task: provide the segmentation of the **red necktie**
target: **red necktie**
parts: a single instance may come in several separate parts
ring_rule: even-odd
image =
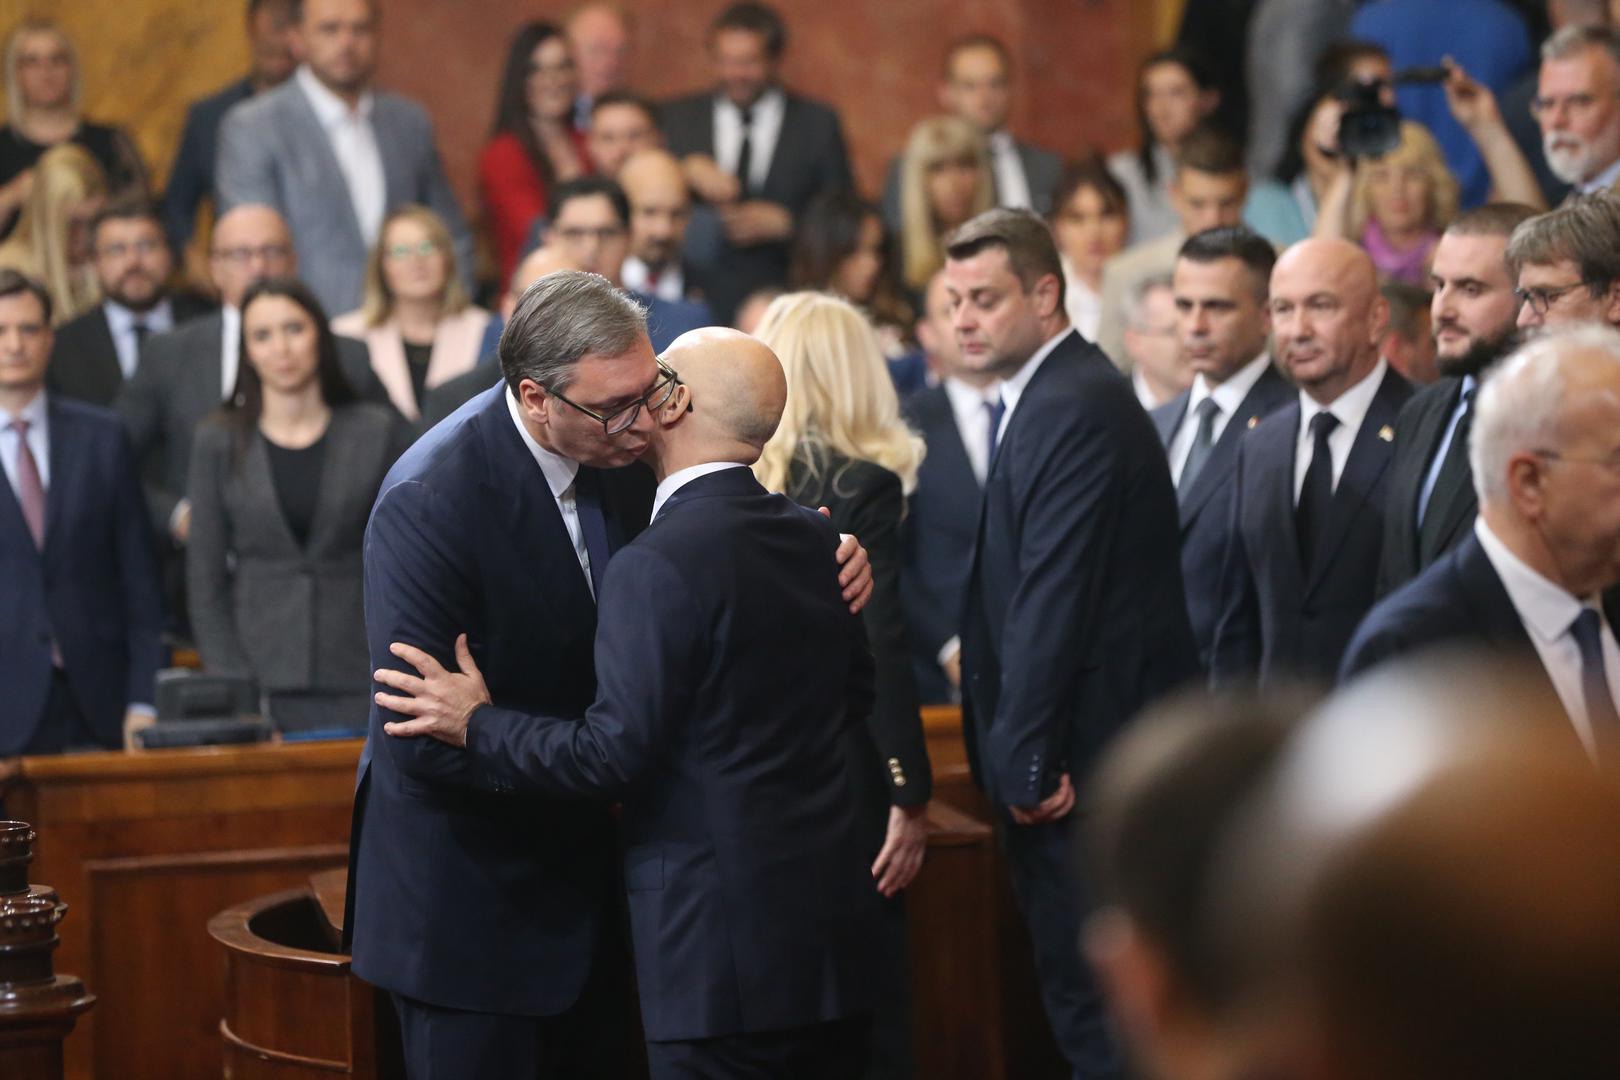
[[[12,422],[11,427],[19,436],[19,449],[17,459],[17,492],[23,515],[37,547],[42,550],[44,542],[46,505],[45,493],[36,460],[29,445],[27,436],[31,425],[30,421],[18,419]]]

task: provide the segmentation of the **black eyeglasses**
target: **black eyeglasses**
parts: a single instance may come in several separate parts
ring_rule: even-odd
[[[611,412],[603,414],[574,402],[558,391],[547,388],[548,393],[580,412],[603,424],[605,435],[613,436],[628,430],[635,422],[642,407],[646,407],[650,413],[666,405],[674,393],[676,387],[682,384],[678,374],[661,360],[656,359],[661,377],[639,398]]]
[[[1514,289],[1514,294],[1521,303],[1529,306],[1536,316],[1545,316],[1551,308],[1565,296],[1579,288],[1590,287],[1593,283],[1585,279],[1562,287],[1531,287]]]

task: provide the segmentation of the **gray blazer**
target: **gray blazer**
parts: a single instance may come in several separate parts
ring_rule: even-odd
[[[393,411],[367,402],[335,408],[329,427],[315,515],[307,548],[298,546],[281,511],[264,438],[254,430],[238,449],[239,434],[214,418],[197,428],[191,470],[192,525],[187,552],[188,597],[193,630],[206,670],[250,676],[266,691],[366,692],[370,677],[362,601],[362,544],[369,513],[384,476],[406,444],[403,421]]]
[[[223,396],[222,353],[223,315],[218,312],[189,321],[147,342],[135,376],[125,384],[114,404],[129,431],[142,474],[153,524],[160,535],[166,535],[176,505],[186,495],[194,432],[200,422],[222,403]],[[363,342],[339,336],[337,340],[340,364],[348,381],[362,400],[387,403],[386,392],[370,367],[369,351]]]
[[[234,106],[222,121],[215,167],[216,203],[221,214],[238,205],[261,204],[276,208],[288,222],[304,280],[311,286],[331,318],[360,307],[367,249],[342,171],[306,94],[294,78]],[[414,203],[425,205],[444,218],[453,236],[460,270],[470,285],[474,263],[472,237],[443,169],[429,116],[419,105],[403,97],[376,91],[371,119],[384,166],[387,210]]]

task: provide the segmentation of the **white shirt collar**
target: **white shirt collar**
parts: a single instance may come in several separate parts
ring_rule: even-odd
[[[752,105],[750,118],[751,124],[757,126],[766,115],[776,115],[785,108],[785,94],[779,86],[773,86],[766,89]],[[740,121],[741,107],[722,92],[717,92],[715,96],[715,105],[717,109],[731,111]]]
[[[111,331],[116,335],[132,329],[136,322],[142,323],[152,333],[164,332],[172,328],[172,310],[170,301],[166,296],[146,312],[138,313],[111,299],[103,299],[103,309]]]
[[[360,95],[356,108],[351,110],[345,101],[319,81],[307,64],[303,64],[296,69],[294,77],[309,101],[322,127],[329,130],[353,118],[369,122],[374,102],[373,92],[368,89]]]
[[[519,403],[509,387],[505,391],[509,414],[521,437],[540,468],[553,498],[560,499],[573,484],[579,468],[579,463],[550,451],[538,443],[522,420]]]
[[[1338,419],[1341,427],[1351,432],[1358,432],[1388,368],[1387,362],[1382,356],[1368,374],[1327,405],[1322,405],[1303,390],[1299,391],[1301,414],[1301,432],[1306,431],[1311,421],[1318,412],[1329,411]]]
[[[651,286],[652,276],[650,267],[636,255],[630,255],[625,258],[620,271],[621,286],[627,291],[660,298],[672,302],[684,299],[684,274],[678,262],[672,263],[659,273],[656,286]]]
[[[689,466],[667,476],[657,487],[649,520],[655,520],[663,506],[674,493],[687,484],[703,476],[732,468],[748,468],[741,463],[724,461],[715,461]]]
[[[1006,406],[1006,415],[1009,419],[1022,394],[1041,365],[1050,354],[1066,337],[1074,332],[1073,327],[1067,323],[1052,337],[1046,341],[1014,375],[1002,381],[999,388],[1003,400]],[[1001,430],[1005,431],[1005,420]]]
[[[1543,643],[1553,642],[1567,633],[1575,619],[1585,607],[1597,605],[1584,603],[1561,586],[1549,580],[1522,560],[1493,532],[1482,513],[1475,521],[1475,533],[1526,628]]]
[[[1583,183],[1574,185],[1579,192],[1586,193],[1606,190],[1615,185],[1616,181],[1620,179],[1620,158],[1617,158],[1613,163],[1591,179]]]
[[[28,404],[24,406],[20,413],[14,414],[0,409],[0,429],[8,428],[15,420],[26,421],[30,426],[30,434],[44,430],[47,424],[47,392],[42,388]]]
[[[1271,363],[1269,354],[1262,352],[1223,382],[1212,387],[1201,372],[1195,376],[1189,398],[1187,412],[1189,416],[1205,398],[1213,398],[1220,409],[1223,416],[1229,419],[1235,414],[1250,391]]]

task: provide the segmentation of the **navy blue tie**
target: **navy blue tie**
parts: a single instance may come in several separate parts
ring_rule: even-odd
[[[1006,410],[1005,402],[999,393],[991,400],[986,400],[984,406],[988,413],[988,433],[986,467],[987,472],[994,460],[999,443],[1000,429]]]
[[[1620,758],[1620,717],[1617,713],[1605,667],[1601,639],[1602,624],[1598,611],[1585,607],[1571,625],[1570,631],[1580,651],[1583,697],[1587,718],[1600,762],[1611,762]]]
[[[610,557],[610,546],[605,515],[602,507],[600,476],[596,469],[580,465],[574,483],[576,509],[589,563],[589,570],[593,594],[599,601],[602,577]]]

